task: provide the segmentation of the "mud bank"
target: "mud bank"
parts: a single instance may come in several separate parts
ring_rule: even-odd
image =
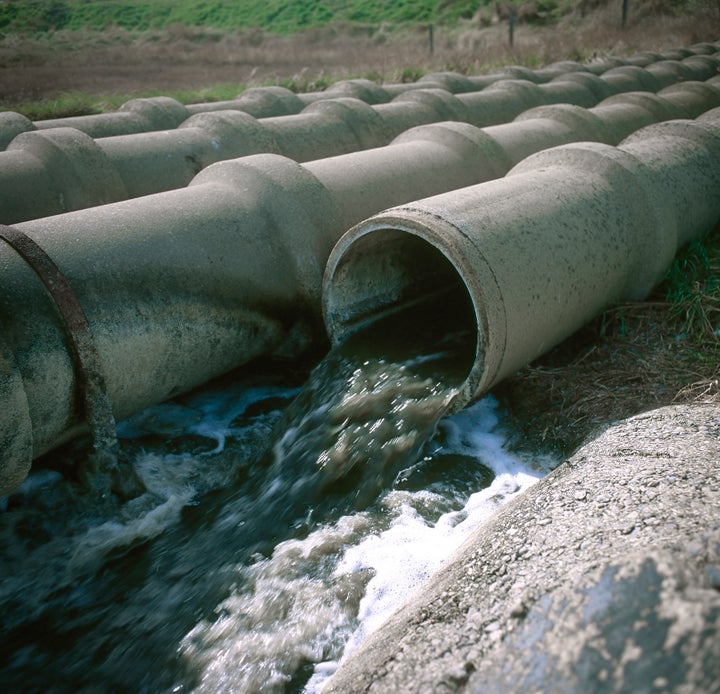
[[[324,692],[519,691],[588,692],[715,691],[720,673],[720,404],[666,406],[616,423],[585,445],[547,477],[516,498],[477,531],[419,592],[343,662]]]

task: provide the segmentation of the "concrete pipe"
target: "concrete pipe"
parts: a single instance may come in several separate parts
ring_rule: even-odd
[[[493,173],[475,165],[488,145],[474,127],[455,123],[431,135],[419,132],[391,146],[302,165],[271,153],[223,162],[204,170],[188,188],[20,224],[13,228],[36,243],[54,262],[76,294],[92,334],[114,416],[119,418],[197,386],[264,353],[300,351],[310,335],[320,336],[320,290],[323,265],[342,230],[385,207],[443,190],[470,185]],[[28,473],[32,459],[85,429],[85,416],[63,322],[45,288],[23,257],[0,239],[0,266],[4,278],[0,292],[0,393],[6,406],[0,409],[0,496],[14,489]]]
[[[323,311],[328,332],[334,344],[382,314],[441,290],[464,311],[464,323],[474,331],[476,355],[451,409],[458,409],[561,341],[614,301],[642,299],[660,279],[680,245],[711,230],[720,218],[720,129],[710,121],[681,120],[648,126],[616,148],[596,143],[571,144],[532,155],[512,170],[506,178],[394,208],[368,219],[345,234],[330,255],[323,284]],[[433,340],[433,315],[427,315],[428,340]]]
[[[95,206],[126,199],[128,194],[121,176],[108,160],[104,152],[91,137],[73,128],[57,128],[49,131],[32,131],[18,135],[6,151],[0,153],[0,223],[8,223],[58,214],[65,211]]]
[[[623,128],[645,123],[652,114],[636,104],[614,104],[590,111],[570,106],[545,107],[532,118],[484,131],[467,124],[453,122],[420,127],[406,133],[389,146],[301,164],[276,155],[259,155],[215,164],[199,174],[188,188],[20,224],[14,227],[45,251],[74,289],[91,333],[114,416],[120,418],[197,386],[260,355],[271,353],[296,353],[319,333],[321,280],[324,264],[342,231],[385,208],[503,176],[520,155],[523,141],[532,140],[538,149],[581,137],[619,137],[617,110],[626,109]],[[0,240],[0,264],[4,279],[0,294],[0,392],[8,406],[0,410],[0,495],[10,491],[25,477],[33,458],[84,430],[85,420],[73,358],[68,350],[65,326],[41,281],[14,248]]]
[[[45,130],[60,127],[73,127],[95,138],[171,129],[177,127],[194,114],[230,110],[243,112],[257,118],[263,118],[295,114],[301,111],[308,105],[318,101],[343,97],[353,97],[371,104],[385,103],[400,93],[419,88],[448,88],[452,82],[449,76],[442,80],[438,72],[438,81],[429,79],[413,84],[388,85],[388,89],[368,80],[347,80],[336,83],[324,91],[298,94],[279,86],[270,86],[247,89],[234,99],[215,102],[193,104],[185,106],[168,97],[161,97],[131,100],[114,112],[56,119],[41,120],[34,123],[20,114],[10,112],[0,113],[0,150],[4,149],[18,133],[38,129]],[[495,79],[485,82],[480,81],[476,84],[468,81],[460,91],[473,91],[481,88]]]
[[[26,117],[18,113],[7,111],[5,112],[0,112],[0,151],[4,150],[16,136],[24,132],[32,131],[37,129],[34,123]]]
[[[174,128],[187,119],[191,114],[182,104],[168,97],[161,96],[151,98],[131,100],[125,103],[116,112],[36,121],[35,125],[37,129],[44,130],[65,127],[74,128],[91,136],[97,138],[123,133],[131,133]]]
[[[257,118],[286,115],[300,112],[305,107],[306,103],[300,99],[298,95],[286,88],[278,86],[266,86],[268,87],[251,88],[246,90],[233,99],[206,103],[189,104],[185,107],[190,114],[205,113],[214,111],[231,110],[241,111]]]
[[[96,143],[80,132],[70,138],[65,130],[36,131],[17,136],[5,152],[0,152],[0,222],[10,224],[186,186],[199,171],[215,162],[261,152],[279,153],[301,162],[381,146],[412,126],[451,119],[470,123],[479,127],[506,122],[531,107],[551,103],[567,103],[588,106],[621,89],[641,89],[655,84],[644,69],[636,68],[622,76],[622,83],[611,86],[603,79],[589,73],[574,73],[565,78],[539,85],[523,80],[501,80],[478,92],[454,96],[443,90],[411,91],[375,107],[357,99],[348,98],[320,101],[305,108],[300,114],[256,120],[245,112],[229,111],[196,114],[175,129],[97,139]],[[99,183],[82,188],[69,172],[84,167],[90,152],[94,158],[93,175]],[[112,185],[97,185],[102,181],[113,181]]]
[[[238,110],[259,118],[298,114],[306,105],[325,99],[350,96],[372,104],[384,103],[401,93],[420,88],[442,88],[454,93],[477,91],[500,79],[510,78],[544,82],[569,70],[591,71],[597,74],[631,61],[631,59],[606,58],[588,65],[567,61],[536,70],[515,66],[509,66],[493,74],[467,77],[458,73],[444,72],[429,74],[414,83],[401,83],[380,86],[369,80],[346,80],[336,83],[324,91],[299,94],[278,86],[249,88],[232,100],[184,105],[168,97],[131,100],[112,113],[44,120],[33,123],[19,114],[0,114],[0,150],[7,146],[15,135],[29,130],[62,127],[73,127],[95,138],[174,128],[193,114],[223,110]],[[696,49],[705,53],[717,52],[717,47],[707,44]],[[677,57],[677,52],[660,55],[660,58]],[[693,56],[697,53],[691,48],[686,55]]]

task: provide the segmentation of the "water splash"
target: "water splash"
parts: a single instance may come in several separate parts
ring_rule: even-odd
[[[46,690],[60,680],[67,689],[129,687],[139,691],[311,691],[336,665],[347,643],[351,649],[393,606],[387,586],[406,576],[406,591],[442,561],[441,555],[501,502],[528,485],[537,476],[523,460],[503,453],[490,400],[437,424],[467,370],[472,348],[452,324],[424,326],[421,315],[405,321],[396,316],[378,332],[358,335],[319,366],[304,392],[287,408],[297,389],[297,371],[283,381],[244,378],[234,384],[226,381],[137,415],[119,426],[124,450],[147,491],[135,499],[98,501],[82,489],[73,473],[84,452],[74,447],[51,455],[6,502],[0,517],[0,602],[5,622],[0,644],[0,678],[12,690]],[[393,569],[383,554],[400,543],[412,563]],[[443,337],[427,349],[427,331]]]
[[[505,434],[499,426],[497,402],[490,396],[466,410],[444,420],[423,457],[401,472],[394,484],[368,510],[341,517],[335,522],[318,526],[305,538],[278,543],[272,555],[237,567],[238,585],[217,605],[212,618],[199,621],[185,637],[180,648],[187,669],[196,673],[197,681],[194,691],[261,692],[303,691],[314,694],[337,668],[339,662],[411,595],[413,590],[445,561],[470,533],[498,508],[546,474],[554,461],[507,451]]]

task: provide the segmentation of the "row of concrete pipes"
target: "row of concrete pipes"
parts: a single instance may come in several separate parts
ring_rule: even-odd
[[[27,475],[33,459],[88,428],[108,431],[118,419],[202,384],[263,354],[297,354],[324,335],[321,312],[333,341],[400,302],[417,300],[417,293],[454,286],[466,298],[468,322],[476,337],[476,357],[454,406],[458,408],[566,336],[611,301],[642,297],[658,280],[679,245],[712,228],[720,215],[720,91],[711,81],[678,85],[655,95],[640,93],[616,96],[591,109],[566,104],[532,109],[510,123],[481,129],[467,123],[445,122],[410,129],[387,146],[304,163],[269,152],[217,163],[204,170],[185,188],[0,228],[0,325],[0,495],[13,491]],[[671,122],[630,134],[644,126],[670,118]]]
[[[534,70],[518,66],[508,66],[486,75],[468,76],[451,72],[431,73],[412,83],[386,84],[381,86],[367,79],[353,79],[337,82],[326,90],[297,94],[286,88],[274,86],[247,89],[232,100],[184,105],[168,97],[133,99],[114,112],[93,115],[33,121],[16,112],[0,112],[0,150],[4,149],[17,134],[30,131],[72,127],[95,138],[176,128],[194,114],[225,110],[241,111],[257,118],[262,118],[295,114],[317,101],[342,97],[352,97],[370,104],[379,104],[388,102],[398,95],[416,89],[438,88],[454,93],[478,91],[501,79],[523,79],[538,83],[547,82],[564,73],[578,71],[590,74],[600,74],[614,67],[630,65],[644,66],[662,61],[668,61],[667,69],[671,71],[678,69],[669,63],[687,58],[717,53],[717,45],[713,43],[699,43],[690,47],[667,50],[660,53],[643,51],[626,58],[607,57],[585,64],[574,61],[562,61]]]
[[[434,83],[420,81],[388,103],[373,105],[354,97],[329,98],[342,90],[324,91],[325,99],[316,101],[297,114],[258,118],[241,110],[219,110],[194,114],[175,129],[95,138],[70,125],[80,119],[63,119],[67,126],[35,130],[17,135],[0,155],[0,223],[11,224],[187,186],[198,172],[215,162],[262,152],[276,153],[303,162],[386,145],[403,132],[418,125],[447,120],[465,122],[480,127],[508,122],[526,109],[544,104],[565,103],[589,107],[613,95],[639,90],[654,92],[681,81],[703,81],[717,75],[720,59],[717,52],[671,61],[664,59],[642,68],[636,65],[608,67],[598,76],[586,70],[558,73],[558,67],[542,76],[554,75],[553,80],[539,84],[529,79],[497,79],[480,91],[453,94],[443,88],[425,88]],[[539,71],[516,69],[537,79]],[[707,51],[707,43],[697,49]]]

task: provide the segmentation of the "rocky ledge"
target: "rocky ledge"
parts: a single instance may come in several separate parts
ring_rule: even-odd
[[[341,665],[324,692],[544,692],[716,692],[720,678],[720,404],[670,406],[644,413],[612,425],[549,475],[500,511],[472,537],[418,593]]]

